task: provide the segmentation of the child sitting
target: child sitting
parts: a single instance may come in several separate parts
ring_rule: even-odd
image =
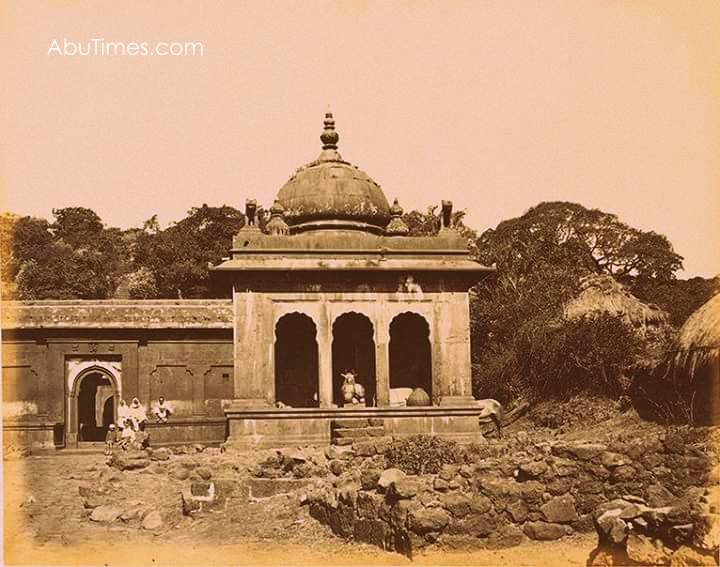
[[[135,432],[133,428],[133,423],[131,419],[127,419],[125,422],[125,426],[122,432],[120,443],[120,447],[124,450],[128,450],[134,442],[135,436]]]

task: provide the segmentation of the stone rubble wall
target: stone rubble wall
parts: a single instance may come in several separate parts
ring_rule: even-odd
[[[535,540],[553,540],[579,532],[591,532],[596,528],[594,513],[598,507],[620,499],[650,508],[667,507],[686,510],[688,499],[707,498],[707,482],[720,482],[716,467],[717,459],[707,452],[696,431],[687,429],[653,433],[630,441],[614,441],[604,444],[584,442],[530,442],[526,434],[521,433],[506,441],[496,441],[480,448],[470,464],[445,466],[435,475],[410,476],[397,469],[385,469],[383,453],[389,441],[383,439],[361,444],[341,453],[328,455],[330,475],[305,496],[311,515],[331,528],[340,537],[369,543],[410,555],[427,545],[508,547],[517,545],[527,538]],[[693,535],[697,525],[683,527]]]

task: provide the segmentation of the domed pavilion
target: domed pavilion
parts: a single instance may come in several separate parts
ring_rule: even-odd
[[[321,137],[322,148],[317,159],[299,168],[279,190],[265,227],[261,230],[254,199],[246,201],[246,224],[233,240],[232,257],[212,270],[219,285],[232,286],[234,323],[234,401],[226,410],[232,444],[244,447],[329,442],[340,418],[369,429],[352,435],[400,435],[434,433],[460,440],[475,440],[480,436],[471,388],[468,289],[492,271],[470,258],[467,242],[452,226],[452,203],[442,201],[441,228],[436,236],[409,236],[397,199],[391,207],[381,187],[367,174],[342,158],[338,150],[339,137],[332,114],[327,112]],[[347,402],[347,375],[351,373],[362,395]]]

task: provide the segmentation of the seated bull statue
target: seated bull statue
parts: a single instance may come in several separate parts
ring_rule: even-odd
[[[343,382],[341,389],[344,404],[360,404],[365,405],[365,390],[364,386],[356,381],[356,374],[352,371],[348,370],[341,375]]]
[[[496,400],[492,399],[484,399],[480,400],[475,400],[476,405],[482,409],[478,417],[481,422],[486,422],[490,420],[495,424],[499,437],[502,437],[502,430],[503,408],[502,404]]]

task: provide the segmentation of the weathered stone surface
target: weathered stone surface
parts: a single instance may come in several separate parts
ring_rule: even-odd
[[[382,490],[386,490],[396,481],[405,478],[406,474],[402,470],[395,468],[391,468],[383,471],[380,476],[378,482],[378,487]]]
[[[565,527],[559,524],[536,521],[534,522],[527,522],[523,529],[524,533],[531,539],[538,540],[554,540],[564,536],[566,533]]]
[[[600,456],[600,461],[603,466],[607,468],[614,468],[623,465],[627,465],[632,463],[626,456],[608,451],[604,451]]]
[[[449,481],[457,475],[459,471],[459,466],[450,464],[446,464],[441,467],[437,477],[445,481]]]
[[[436,491],[441,492],[446,492],[449,488],[448,482],[447,481],[442,479],[438,477],[434,479],[433,483],[433,487]]]
[[[574,457],[580,460],[590,460],[607,450],[606,446],[601,444],[587,443],[564,443],[562,444],[557,444],[552,447],[552,454],[560,456],[569,456]]]
[[[516,523],[521,523],[527,519],[529,512],[528,508],[524,501],[520,500],[512,503],[505,508],[512,518]]]
[[[371,456],[376,454],[376,448],[374,443],[369,441],[364,442],[353,443],[353,450],[357,456]]]
[[[497,527],[498,523],[498,519],[495,515],[487,514],[477,515],[473,514],[460,521],[460,526],[463,531],[475,537],[488,537]]]
[[[548,484],[547,487],[548,492],[553,495],[559,495],[564,494],[570,491],[572,487],[573,483],[571,478],[565,477],[561,477],[555,479]]]
[[[372,490],[376,488],[381,474],[380,470],[372,468],[370,469],[364,469],[361,473],[360,479],[362,490]]]
[[[171,453],[169,449],[165,448],[159,448],[152,451],[149,458],[153,461],[165,461],[170,459]]]
[[[521,544],[525,540],[525,536],[521,528],[511,524],[501,526],[490,534],[488,540],[488,545],[493,548],[504,548],[513,547]]]
[[[353,534],[356,541],[372,544],[384,549],[389,527],[385,522],[375,519],[357,519],[354,523],[354,530]]]
[[[626,551],[629,558],[643,565],[663,565],[669,562],[670,551],[664,546],[660,540],[649,538],[640,534],[629,533],[626,543]]]
[[[208,496],[211,489],[212,483],[205,481],[193,481],[190,486],[190,493],[194,496]]]
[[[123,512],[123,509],[114,505],[103,505],[95,508],[90,516],[90,520],[102,523],[108,523],[112,522],[121,516]]]
[[[146,467],[150,464],[150,460],[146,456],[146,452],[118,452],[113,453],[111,460],[111,465],[121,471],[142,469]]]
[[[674,552],[670,558],[670,567],[716,566],[717,562],[712,553],[702,553],[687,546],[682,546]]]
[[[361,518],[374,519],[379,517],[379,512],[384,500],[383,496],[374,492],[359,492],[356,505],[358,514]]]
[[[212,477],[212,472],[206,467],[198,467],[195,471],[200,478],[206,481],[210,480]]]
[[[88,509],[92,509],[96,508],[105,504],[105,499],[98,494],[94,493],[86,497],[83,502],[84,508]]]
[[[657,483],[650,485],[646,488],[645,495],[648,506],[655,508],[656,507],[662,507],[670,505],[676,498],[673,493],[668,490],[665,486]]]
[[[365,428],[370,426],[368,419],[364,418],[337,418],[332,421],[332,430],[343,429],[348,429]]]
[[[395,480],[390,486],[390,491],[397,499],[407,499],[411,498],[417,494],[418,488],[417,481],[408,477]]]
[[[447,512],[439,508],[424,508],[410,512],[408,516],[408,528],[414,532],[421,535],[431,532],[437,532],[442,530],[448,523],[450,518]]]
[[[575,506],[575,500],[571,495],[567,494],[552,499],[542,506],[540,510],[547,521],[553,523],[569,523],[578,520],[578,515]]]
[[[627,465],[622,465],[617,467],[612,471],[611,475],[611,479],[616,482],[623,481],[628,481],[634,479],[637,474],[633,466]]]
[[[308,479],[249,479],[248,482],[250,497],[255,498],[262,498],[274,496],[280,494],[286,494],[305,487],[309,485],[312,481]]]
[[[440,501],[443,507],[455,517],[460,518],[467,516],[471,510],[471,502],[467,495],[457,492],[453,493],[447,494],[441,497]]]
[[[624,542],[628,533],[628,529],[627,524],[619,517],[622,509],[613,509],[605,512],[596,519],[596,525],[601,542],[607,542],[613,544],[620,544]]]
[[[179,480],[185,480],[189,478],[190,474],[189,470],[187,468],[183,467],[176,467],[171,473],[173,477]]]
[[[162,516],[159,511],[150,511],[143,519],[142,524],[142,528],[146,530],[156,530],[162,528],[164,523]]]
[[[470,503],[470,509],[473,514],[483,514],[488,512],[492,510],[492,503],[490,499],[486,497],[479,494],[473,494]]]
[[[519,467],[519,471],[518,480],[531,479],[536,479],[541,477],[548,471],[548,464],[544,461],[532,461],[530,462],[522,463]]]

